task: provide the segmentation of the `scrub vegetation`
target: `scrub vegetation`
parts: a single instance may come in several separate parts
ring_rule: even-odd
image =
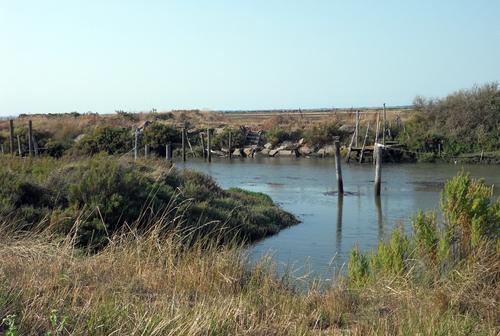
[[[106,242],[97,250],[88,248],[77,240],[81,219],[76,219],[66,235],[38,225],[28,230],[18,230],[12,212],[0,220],[0,315],[3,332],[10,335],[48,334],[55,335],[78,334],[87,335],[129,334],[134,335],[316,335],[320,334],[385,335],[496,335],[500,331],[498,310],[500,266],[499,252],[500,201],[492,196],[491,188],[462,172],[445,185],[442,195],[442,222],[434,213],[419,213],[414,217],[412,234],[397,229],[387,242],[382,242],[376,251],[366,254],[354,248],[349,262],[347,274],[339,273],[330,286],[320,285],[311,280],[305,288],[297,285],[290,273],[279,273],[267,257],[254,264],[249,263],[240,235],[224,229],[208,235],[199,233],[212,222],[200,220],[203,225],[184,225],[193,214],[182,203],[171,201],[163,212],[153,205],[146,212],[146,226],[128,225],[105,234]],[[202,203],[217,187],[208,177],[187,171],[186,175],[173,175],[168,178],[180,181],[179,190]],[[268,196],[231,188],[210,202],[227,204],[227,209],[235,209],[226,198],[254,208],[274,208]],[[34,186],[49,188],[46,175],[59,163],[47,161],[45,168],[35,171],[34,167],[18,163],[16,169],[22,171],[17,178],[22,180],[29,176]],[[144,174],[143,180],[169,180],[166,176],[154,178],[155,172],[137,167],[132,174]],[[91,160],[71,168],[63,165],[63,170],[78,171],[78,166],[99,164]],[[99,197],[85,199],[91,209],[99,201]],[[204,187],[191,195],[189,184]],[[103,165],[114,165],[103,158],[99,158]],[[87,182],[81,181],[79,189],[85,190]],[[121,203],[122,207],[135,208],[133,204]],[[265,223],[264,218],[261,211],[258,222]]]

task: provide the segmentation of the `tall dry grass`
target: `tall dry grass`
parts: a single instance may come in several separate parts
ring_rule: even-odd
[[[500,266],[498,258],[478,252],[474,261],[465,265],[451,278],[424,285],[409,281],[404,275],[384,278],[362,289],[351,289],[341,277],[325,290],[312,283],[307,289],[297,289],[290,274],[278,274],[269,259],[265,258],[255,264],[250,264],[243,247],[235,242],[223,245],[212,239],[186,245],[187,234],[179,231],[161,234],[164,223],[159,223],[144,235],[131,230],[110,237],[109,245],[94,255],[75,247],[71,236],[63,238],[52,236],[45,232],[31,233],[16,233],[8,230],[3,222],[0,238],[0,319],[10,315],[19,335],[61,334],[84,335],[338,335],[494,335],[499,332],[498,295],[497,281],[488,283],[480,280],[497,274]],[[8,330],[5,322],[0,330]]]

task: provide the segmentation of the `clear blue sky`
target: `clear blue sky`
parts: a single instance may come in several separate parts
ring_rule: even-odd
[[[410,104],[416,95],[441,96],[458,89],[500,79],[500,0],[351,1],[199,0],[165,1],[153,0],[0,0],[0,115],[78,111],[111,112],[117,109],[130,110],[202,108],[213,109],[245,109],[338,107]]]

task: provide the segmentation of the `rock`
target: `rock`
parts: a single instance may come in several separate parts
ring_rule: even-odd
[[[304,145],[304,141],[305,142],[304,138],[302,138],[298,141],[298,145],[300,146]]]
[[[265,149],[269,149],[269,150],[273,148],[273,145],[270,143],[266,143],[264,146]]]
[[[233,157],[244,157],[244,154],[241,148],[235,148],[232,154]]]
[[[313,151],[310,147],[306,146],[301,146],[298,150],[299,154],[304,155],[310,155]]]
[[[267,155],[265,156],[269,155],[269,154],[271,150],[266,148],[265,148],[259,152],[256,152],[261,155]]]
[[[244,148],[243,151],[245,155],[245,156],[249,157],[253,157],[254,152],[254,148],[248,147],[246,148]]]
[[[283,144],[282,142],[278,148],[280,150],[291,150],[296,148],[296,146],[293,142],[289,141],[284,141]]]
[[[340,127],[339,126],[339,131],[351,133],[354,132],[355,128],[355,126],[345,124]]]
[[[295,150],[280,150],[278,155],[281,156],[290,156],[297,157],[297,151]]]
[[[74,140],[75,143],[77,143],[84,139],[86,136],[86,134],[81,134],[77,136]]]
[[[335,155],[335,146],[333,145],[328,145],[324,147],[325,151],[325,154],[328,155]]]
[[[322,148],[317,151],[317,155],[321,156],[321,157],[325,156],[325,148]]]
[[[281,150],[276,149],[274,150],[270,150],[269,155],[269,156],[273,157],[277,155],[280,151]]]

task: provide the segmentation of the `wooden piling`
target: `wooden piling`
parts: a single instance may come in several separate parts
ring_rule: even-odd
[[[207,128],[207,159],[210,164],[211,161],[211,139],[210,128]]]
[[[355,147],[358,147],[359,129],[359,119],[360,121],[359,114],[360,110],[356,110],[355,128]]]
[[[228,155],[231,160],[232,156],[232,134],[231,129],[228,136],[229,137],[228,142],[228,147],[229,155]]]
[[[186,162],[186,129],[184,126],[182,129],[182,156],[183,162]]]
[[[350,156],[351,152],[354,139],[355,135],[355,133],[353,133],[348,150],[346,158],[346,163],[349,163],[350,159]]]
[[[22,152],[21,145],[20,137],[21,136],[17,135],[18,148],[18,152],[19,156],[22,156]]]
[[[382,133],[383,131],[382,138],[383,139],[382,144],[385,145],[386,143],[385,137],[386,131],[386,105],[384,102],[383,107],[383,126]]]
[[[375,194],[376,197],[379,197],[381,193],[381,171],[383,148],[384,147],[379,144],[375,144],[374,151],[375,149],[376,155],[375,176],[374,186]]]
[[[377,111],[376,128],[375,137],[374,146],[378,143],[380,127],[380,111]],[[376,160],[375,155],[375,149],[373,152],[373,157],[372,159],[374,165]]]
[[[337,186],[337,190],[339,195],[344,195],[343,182],[341,167],[341,166],[340,145],[339,140],[337,137],[334,141],[335,151],[335,160],[336,170]]]
[[[136,161],[138,157],[138,141],[139,133],[138,129],[135,130],[134,139],[134,160]]]
[[[13,155],[14,155],[14,130],[13,119],[9,120],[9,136],[10,154]]]
[[[362,150],[361,148],[359,163],[362,163],[363,159],[364,151],[365,148],[368,135],[370,126],[370,123],[368,122],[366,131],[362,146]]]
[[[32,124],[32,120],[29,120],[28,123],[28,145],[29,155],[30,157],[33,156],[33,141]]]

